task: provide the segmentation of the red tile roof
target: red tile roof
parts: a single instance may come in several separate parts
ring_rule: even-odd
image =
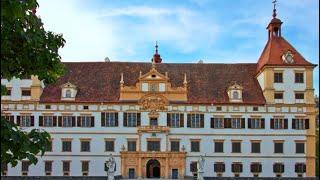
[[[315,65],[307,61],[291,44],[282,37],[278,37],[274,36],[273,37],[269,39],[258,61],[257,70],[258,73],[264,66],[269,65],[293,66],[315,66]],[[282,55],[288,51],[289,49],[293,55],[294,63],[292,64],[286,64],[282,59]]]
[[[257,64],[188,64],[160,63],[155,66],[159,72],[163,74],[168,71],[168,76],[173,87],[183,86],[184,73],[187,73],[188,89],[188,99],[187,103],[204,104],[225,104],[229,103],[227,92],[227,88],[235,81],[243,87],[243,104],[265,104],[265,100],[261,89],[258,82],[255,77],[256,74]],[[61,102],[61,85],[65,83],[70,82],[77,86],[78,90],[75,102],[90,102],[95,103],[106,102],[119,102],[121,73],[124,73],[124,79],[125,85],[133,86],[137,82],[140,72],[145,73],[149,72],[152,63],[130,62],[81,62],[73,63],[64,63],[67,69],[66,74],[60,78],[56,82],[45,87],[41,97],[40,102]]]

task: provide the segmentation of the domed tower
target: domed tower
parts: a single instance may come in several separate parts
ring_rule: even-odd
[[[309,62],[284,38],[281,32],[282,30],[282,21],[277,18],[276,9],[276,1],[273,1],[274,5],[272,18],[266,29],[268,30],[268,40],[257,63],[256,73],[257,72],[256,77],[262,89],[266,102],[267,107],[275,108],[274,112],[283,112],[281,108],[285,106],[289,107],[289,112],[296,114],[306,114],[305,119],[310,120],[309,127],[307,131],[308,136],[306,138],[306,175],[309,177],[315,176],[315,137],[314,139],[315,131],[315,117],[313,79],[313,70],[316,65]]]
[[[152,59],[152,63],[161,63],[162,61],[160,54],[158,54],[158,45],[156,41],[155,50],[155,54],[154,54]]]

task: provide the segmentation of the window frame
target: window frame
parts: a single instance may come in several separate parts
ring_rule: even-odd
[[[190,152],[201,152],[201,148],[200,147],[201,145],[200,140],[191,140],[190,143]],[[194,146],[194,143],[197,143],[198,144],[196,149],[193,149],[197,146]]]
[[[91,140],[80,140],[80,152],[91,152]]]
[[[295,83],[304,83],[304,72],[295,72]]]
[[[241,146],[242,142],[240,141],[232,141],[232,152],[230,153],[241,153]],[[234,145],[239,144],[239,145],[238,148],[239,146],[239,151],[236,151],[237,146]]]
[[[62,140],[62,152],[72,152],[72,140]],[[66,148],[68,147],[68,144],[70,144],[70,148]]]
[[[113,139],[105,139],[105,152],[115,152],[115,140]],[[108,149],[107,146],[108,148],[107,143],[111,143],[108,145],[111,145],[111,149],[110,146]]]
[[[283,72],[274,72],[274,83],[283,83]]]

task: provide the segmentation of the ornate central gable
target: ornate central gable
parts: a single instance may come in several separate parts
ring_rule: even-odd
[[[150,71],[143,75],[141,71],[139,77],[135,86],[125,86],[125,77],[121,73],[120,88],[120,96],[119,101],[138,101],[142,102],[142,100],[146,101],[145,97],[148,97],[149,101],[151,98],[153,102],[156,98],[164,97],[160,99],[165,99],[165,101],[174,101],[187,102],[187,84],[186,75],[180,78],[184,78],[183,84],[179,87],[174,88],[171,86],[170,79],[167,72],[164,74],[162,74],[156,70],[156,65],[157,64],[153,63]]]

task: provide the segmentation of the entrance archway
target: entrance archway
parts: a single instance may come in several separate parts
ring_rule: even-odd
[[[155,159],[152,159],[148,161],[146,166],[147,178],[160,178],[160,163],[159,161]]]

